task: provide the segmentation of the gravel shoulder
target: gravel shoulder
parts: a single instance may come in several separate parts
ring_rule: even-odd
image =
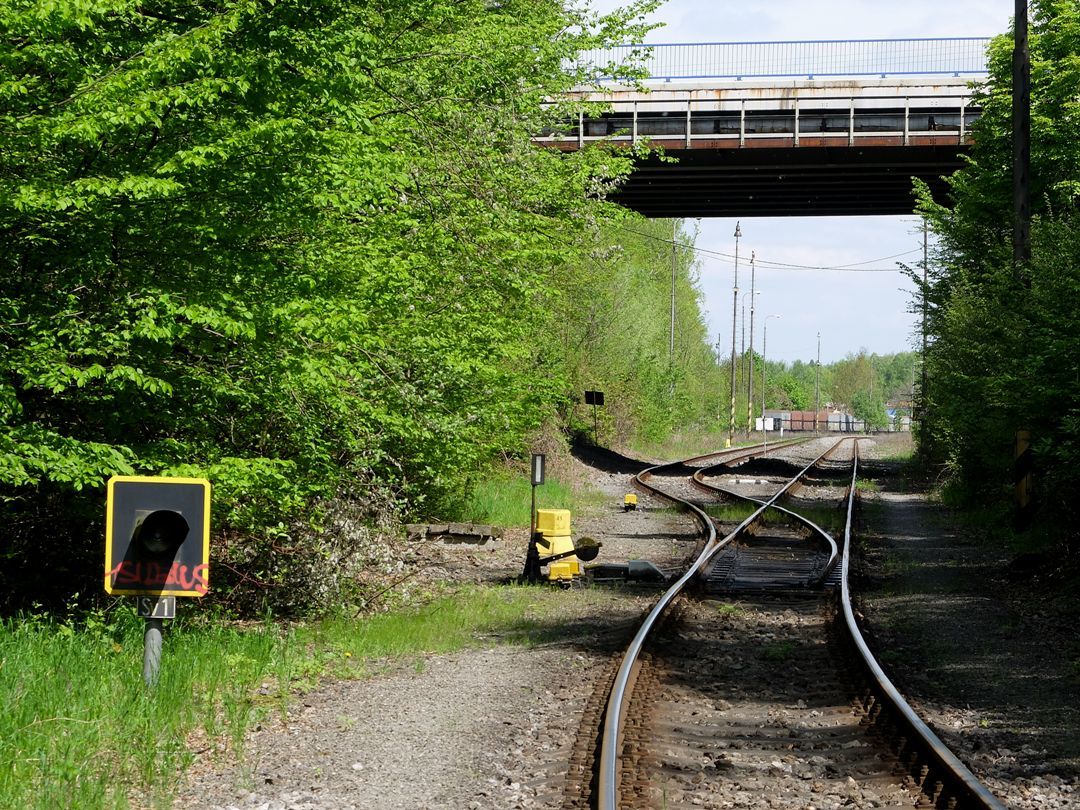
[[[646,593],[595,588],[565,591],[559,615],[540,626],[541,641],[532,646],[501,645],[498,638],[480,638],[486,645],[449,654],[431,654],[383,664],[372,677],[326,681],[315,690],[294,698],[285,717],[273,715],[248,733],[241,756],[224,761],[219,753],[197,762],[188,774],[173,807],[251,810],[401,810],[416,808],[465,808],[481,810],[562,806],[565,775],[584,709],[596,683],[602,680],[612,653],[629,638],[650,602]]]
[[[561,798],[561,778],[585,695],[573,688],[578,682],[589,682],[603,657],[568,646],[551,649],[489,648],[427,658],[422,663],[364,680],[333,682],[312,693],[283,719],[258,728],[250,735],[244,760],[224,769],[195,772],[177,806],[194,808],[333,809],[407,810],[449,807],[486,808],[557,806]]]

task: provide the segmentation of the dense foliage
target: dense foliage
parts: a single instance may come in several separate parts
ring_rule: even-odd
[[[925,193],[922,206],[940,243],[925,292],[929,310],[928,386],[921,396],[920,446],[929,458],[946,463],[954,472],[959,491],[969,497],[1007,504],[1012,485],[1013,437],[1018,428],[1033,431],[1043,518],[1075,527],[1080,479],[1080,332],[1076,308],[1080,286],[1080,222],[1076,206],[1080,193],[1080,7],[1070,0],[1033,0],[1030,38],[1032,61],[1032,134],[1031,138],[1032,258],[1028,266],[1012,264],[1011,36],[997,37],[990,46],[990,80],[978,91],[983,114],[973,129],[975,143],[969,165],[950,179],[953,207],[934,206]]]
[[[607,229],[586,262],[574,269],[561,286],[563,298],[554,327],[558,349],[571,373],[568,390],[598,389],[605,391],[604,419],[608,440],[635,436],[651,439],[669,435],[675,427],[714,424],[718,397],[729,390],[725,372],[717,365],[703,316],[697,262],[691,249],[696,234],[685,231],[682,220],[637,221]],[[583,406],[565,415],[578,429],[592,431],[592,410]],[[673,268],[675,272],[675,307],[673,352],[671,300]]]
[[[215,484],[216,584],[255,577],[266,587],[291,575],[274,561],[294,547],[288,531],[299,514],[316,527],[320,504],[343,497],[373,513],[434,510],[460,486],[461,472],[500,452],[513,450],[566,402],[573,381],[560,344],[537,342],[561,323],[565,280],[594,257],[602,224],[621,215],[603,201],[605,187],[628,170],[628,157],[599,149],[568,155],[533,147],[528,137],[561,116],[542,102],[587,77],[565,69],[580,49],[641,35],[633,23],[649,0],[601,20],[552,0],[392,0],[388,3],[228,0],[184,4],[103,0],[72,3],[7,0],[0,6],[0,413],[0,491],[5,513],[1,586],[6,596],[42,593],[73,578],[99,582],[103,481],[114,473],[207,475]]]

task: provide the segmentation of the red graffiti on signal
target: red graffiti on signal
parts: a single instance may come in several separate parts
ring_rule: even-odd
[[[174,562],[167,568],[162,563],[155,561],[137,561],[124,560],[106,574],[112,578],[113,588],[152,588],[164,590],[175,589],[206,595],[208,589],[208,581],[209,565],[200,564],[193,567]]]

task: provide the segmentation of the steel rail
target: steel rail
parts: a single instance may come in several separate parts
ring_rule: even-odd
[[[646,490],[682,504],[704,528],[706,539],[704,549],[692,565],[660,598],[645,618],[626,651],[609,694],[601,741],[598,799],[598,810],[618,810],[618,751],[624,716],[630,695],[628,687],[642,649],[656,623],[670,605],[682,592],[685,587],[714,556],[748,526],[793,484],[845,439],[840,439],[834,446],[810,463],[777,493],[724,538],[717,540],[715,526],[703,510],[689,502],[658,490],[642,480],[657,470],[674,465],[670,463],[652,466],[635,475],[635,483]],[[694,457],[699,460],[708,456]]]
[[[830,533],[807,518],[787,508],[773,504],[771,508],[782,513],[802,525],[821,538],[829,546],[829,557],[820,573],[807,583],[811,587],[821,587],[828,578],[839,561],[840,557],[838,545]],[[706,491],[726,494],[758,504],[765,504],[761,499],[743,495],[716,485],[697,480],[695,473],[694,483]]]
[[[752,445],[732,449],[717,451],[676,461],[653,466],[642,471],[633,478],[634,486],[655,497],[672,502],[676,507],[689,511],[695,520],[701,527],[703,534],[708,535],[713,524],[708,515],[688,502],[683,500],[647,483],[645,479],[650,478],[659,470],[667,467],[682,466],[707,459],[723,456],[723,460],[714,466],[731,466],[755,458],[770,447],[775,450],[808,442],[814,437],[800,437],[775,442],[770,446],[763,444]],[[708,546],[707,541],[703,546],[703,550]]]
[[[829,548],[829,557],[820,573],[809,582],[810,587],[821,587],[828,578],[839,561],[840,553],[838,545],[830,533],[809,519],[794,511],[770,502],[772,509],[783,513],[821,538]],[[692,483],[705,491],[723,494],[738,499],[749,501],[760,505],[766,503],[762,499],[744,495],[733,490],[703,481],[703,477],[723,465],[719,464],[700,469],[691,477]],[[814,462],[814,466],[836,450],[844,439],[842,438]],[[793,481],[786,484],[780,495],[786,492],[792,487]],[[798,477],[802,477],[806,471],[805,469]]]
[[[759,447],[764,452],[765,444],[761,443],[703,454],[667,464],[659,465],[642,471],[642,475],[647,474],[651,475],[655,470],[660,469],[666,466],[684,465],[715,457],[724,456],[723,460],[712,466],[727,466],[754,458],[759,454]],[[777,440],[767,446],[774,450],[809,441],[816,437],[810,436]],[[668,493],[649,487],[650,491],[663,498],[673,499]]]
[[[890,706],[894,720],[901,724],[922,743],[922,747],[938,767],[939,775],[949,780],[962,807],[980,808],[984,810],[1006,810],[1006,806],[992,794],[937,736],[910,706],[886,675],[869,649],[854,617],[848,581],[852,526],[858,469],[858,444],[857,440],[847,507],[841,574],[841,603],[847,630],[880,697]]]

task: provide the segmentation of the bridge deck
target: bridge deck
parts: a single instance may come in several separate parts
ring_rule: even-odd
[[[583,112],[560,132],[546,132],[536,142],[562,150],[576,150],[596,141],[628,146],[645,141],[679,161],[665,162],[656,157],[643,159],[615,199],[647,216],[760,216],[902,214],[913,211],[912,177],[926,181],[937,200],[947,201],[947,186],[941,178],[960,167],[971,142],[970,126],[980,115],[965,79],[866,79],[835,81],[716,82],[710,85],[663,86],[651,92],[622,88],[580,93],[580,99],[598,110],[594,116]]]

